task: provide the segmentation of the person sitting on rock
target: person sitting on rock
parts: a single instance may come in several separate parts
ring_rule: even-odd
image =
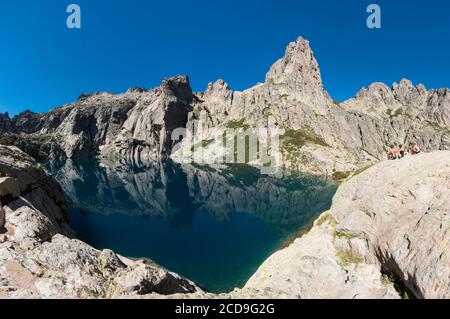
[[[401,157],[400,153],[400,149],[398,148],[392,148],[388,153],[388,158],[389,160],[393,160],[400,159]]]
[[[420,147],[416,144],[412,144],[410,151],[412,155],[416,155],[420,153],[421,151]]]
[[[389,150],[388,155],[388,160],[394,160],[394,158],[395,152],[393,148]]]

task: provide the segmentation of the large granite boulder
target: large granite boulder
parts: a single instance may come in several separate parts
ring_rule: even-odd
[[[335,197],[331,210],[323,214],[309,233],[296,241],[289,247],[276,253],[266,261],[239,294],[259,292],[271,297],[306,298],[391,298],[406,297],[446,299],[450,297],[450,214],[450,151],[443,151],[408,157],[399,161],[386,161],[349,180],[340,187]]]

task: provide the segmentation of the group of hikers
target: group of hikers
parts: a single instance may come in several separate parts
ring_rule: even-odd
[[[408,155],[408,154],[415,155],[419,154],[421,151],[420,147],[416,144],[411,144],[409,148],[410,149],[405,148],[402,144],[397,147],[392,147],[390,151],[388,153],[388,159],[391,160],[395,160],[400,159]]]

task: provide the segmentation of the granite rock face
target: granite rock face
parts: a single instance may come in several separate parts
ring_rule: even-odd
[[[189,119],[188,127],[193,127],[196,120],[202,121],[207,128],[216,127],[235,127],[237,122],[243,126],[257,128],[270,126],[270,121],[275,122],[275,126],[287,131],[285,136],[281,136],[280,149],[283,159],[283,164],[289,168],[320,175],[336,172],[351,172],[368,166],[385,158],[389,148],[393,145],[417,143],[426,151],[450,148],[450,128],[448,123],[450,110],[448,89],[432,90],[428,91],[421,85],[414,87],[410,81],[404,80],[390,88],[380,83],[373,84],[370,88],[361,90],[355,98],[341,104],[331,99],[323,87],[319,67],[308,42],[300,37],[296,42],[290,44],[286,50],[285,56],[274,64],[268,73],[265,82],[242,92],[232,91],[224,81],[220,80],[209,85],[206,92],[197,94],[200,100]],[[223,152],[218,151],[221,144],[217,136],[206,134],[205,141],[212,139],[219,143],[209,143],[202,152],[211,157],[221,157]],[[190,145],[182,149],[190,157],[189,151]],[[175,154],[174,159],[182,158],[182,154]]]
[[[163,80],[162,87],[151,92],[146,92],[140,99],[138,104],[129,112],[128,117],[124,123],[119,134],[114,143],[120,159],[123,159],[130,163],[135,163],[148,162],[166,158],[170,155],[174,144],[172,140],[172,134],[174,130],[185,127],[187,122],[188,114],[192,109],[192,105],[194,97],[187,77],[178,76],[177,78]]]
[[[156,293],[161,295],[175,293],[188,293],[200,291],[194,284],[148,261],[135,261],[119,256],[108,250],[99,251],[80,241],[73,239],[74,235],[67,223],[68,217],[63,193],[59,185],[45,173],[44,169],[27,155],[15,147],[0,146],[0,174],[4,176],[0,180],[0,298],[108,298],[131,297],[139,295]]]
[[[397,298],[406,292],[396,292],[393,286],[400,287],[392,278],[397,278],[416,298],[450,298],[450,292],[450,161],[450,151],[443,151],[408,157],[399,161],[385,161],[344,183],[335,195],[332,208],[318,219],[310,233],[297,240],[289,247],[276,253],[267,260],[250,280],[239,295],[257,292],[268,297],[289,298]]]
[[[186,126],[187,116],[191,109],[191,104],[194,98],[187,77],[178,77],[164,80],[160,88],[150,91],[142,89],[131,89],[123,94],[115,95],[107,93],[83,94],[75,103],[64,106],[43,114],[32,113],[28,111],[20,114],[12,119],[3,114],[0,120],[0,133],[25,134],[32,136],[48,136],[58,140],[67,158],[74,159],[83,159],[97,156],[103,149],[108,148],[108,155],[116,155],[122,159],[139,162],[141,159],[158,160],[170,155],[172,146],[171,134],[173,129]]]
[[[152,90],[134,88],[123,94],[115,95],[107,93],[83,94],[76,102],[43,114],[37,114],[27,111],[11,119],[6,114],[0,115],[0,132],[45,136],[50,136],[60,142],[44,148],[44,152],[55,153],[54,158],[62,157],[55,144],[59,145],[66,157],[76,159],[97,156],[107,157],[136,164],[172,157],[176,162],[192,158],[193,140],[187,137],[180,143],[171,139],[177,128],[186,128],[192,132],[200,120],[207,133],[196,137],[208,162],[213,162],[233,152],[222,146],[222,136],[212,132],[211,128],[262,128],[275,127],[285,130],[278,150],[272,148],[272,153],[281,156],[283,160],[276,165],[318,175],[331,175],[335,172],[350,173],[384,159],[391,145],[417,143],[426,151],[450,149],[450,96],[448,88],[428,90],[422,85],[415,86],[409,81],[404,79],[390,88],[382,83],[376,83],[360,91],[353,99],[340,103],[333,100],[323,87],[319,65],[308,42],[301,37],[287,47],[284,57],[277,61],[268,71],[265,82],[241,92],[231,90],[227,83],[221,80],[209,84],[205,92],[193,93],[187,77],[178,76],[164,80],[161,86]]]
[[[344,105],[350,108],[378,115],[383,117],[387,113],[390,117],[401,116],[405,115],[412,119],[423,122],[426,121],[445,127],[450,125],[450,91],[447,89],[434,89],[427,91],[425,87],[421,84],[416,86],[410,81],[406,79],[402,79],[399,83],[394,83],[391,88],[382,83],[375,83],[367,88],[363,88],[357,93],[356,97],[345,102]]]

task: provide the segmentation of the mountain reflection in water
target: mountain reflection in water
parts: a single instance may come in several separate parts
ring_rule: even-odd
[[[295,175],[279,178],[261,175],[258,169],[244,165],[234,165],[215,167],[192,165],[181,166],[168,161],[142,167],[135,167],[108,163],[67,161],[61,165],[50,169],[65,191],[73,207],[71,224],[79,238],[99,249],[109,248],[124,256],[149,258],[172,271],[188,278],[211,292],[226,292],[243,286],[264,260],[287,240],[329,208],[337,185],[323,179],[306,176]]]

